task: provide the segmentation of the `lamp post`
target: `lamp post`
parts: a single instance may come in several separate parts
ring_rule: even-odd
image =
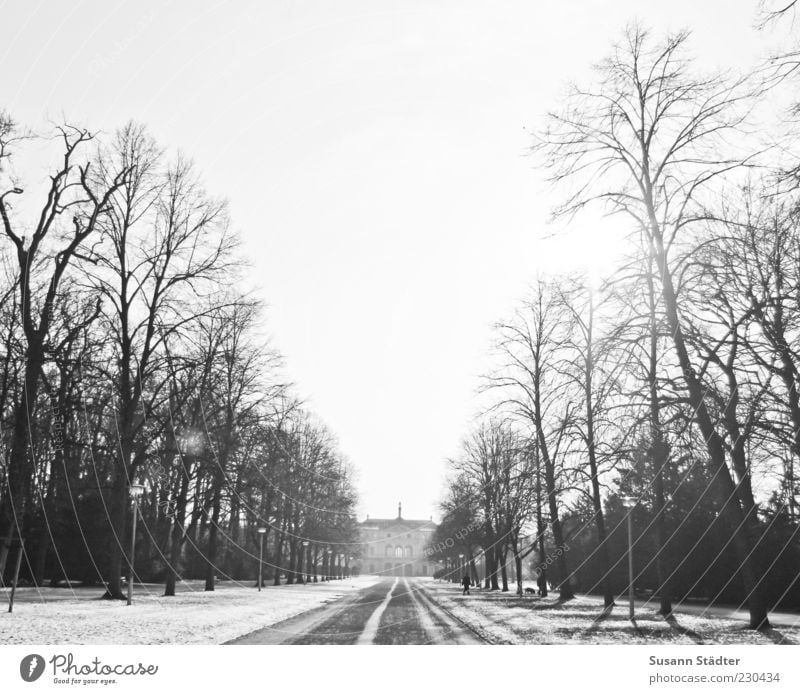
[[[266,532],[266,527],[260,527],[256,530],[259,536],[259,557],[258,580],[258,591],[261,592],[263,580],[263,542]]]
[[[133,513],[129,570],[129,578],[127,590],[127,604],[129,607],[132,603],[132,589],[134,578],[134,565],[135,551],[136,531],[138,512],[138,502],[140,497],[144,491],[143,485],[137,484],[130,484],[130,494],[133,499]]]
[[[331,548],[328,548],[326,553],[327,557],[326,572],[326,580],[328,581],[332,580],[332,568],[331,564],[332,560],[333,552]]]
[[[634,581],[633,566],[632,543],[632,511],[636,504],[636,498],[627,496],[621,497],[621,501],[624,507],[628,510],[627,517],[628,545],[629,599],[629,617],[632,622],[634,619]]]
[[[459,572],[463,574],[465,573],[464,562],[464,556],[466,556],[462,553],[459,553]],[[460,577],[456,577],[460,580],[462,578]]]

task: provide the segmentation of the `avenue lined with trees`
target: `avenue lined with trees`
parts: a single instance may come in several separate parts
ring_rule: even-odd
[[[620,241],[614,268],[601,274],[590,268],[532,276],[528,293],[495,317],[490,363],[477,386],[480,408],[448,466],[439,525],[427,551],[441,576],[524,597],[524,579],[537,578],[540,598],[555,590],[560,603],[596,594],[599,617],[609,616],[625,593],[653,601],[666,619],[685,601],[747,608],[750,629],[769,630],[771,612],[800,606],[800,196],[797,136],[799,42],[743,74],[704,68],[693,52],[690,32],[664,32],[631,23],[587,77],[567,87],[561,101],[532,132],[529,161],[549,184],[549,204],[559,235],[597,224],[598,236],[612,224]],[[131,601],[131,583],[159,583],[170,599],[191,579],[213,592],[220,580],[246,583],[246,601],[264,586],[324,581],[352,575],[360,555],[355,474],[332,432],[302,400],[274,343],[226,202],[206,189],[200,170],[186,154],[171,152],[136,121],[103,135],[65,120],[35,133],[0,107],[0,586],[88,586],[107,599]],[[758,16],[762,31],[791,27],[796,4],[763,1]],[[373,598],[383,590],[387,606],[399,581],[373,588],[361,609],[365,631],[372,630]],[[395,598],[399,615],[417,598],[410,589]],[[389,423],[375,396],[361,398]],[[413,427],[398,428],[397,436],[414,437]],[[423,417],[426,398],[412,392]]]

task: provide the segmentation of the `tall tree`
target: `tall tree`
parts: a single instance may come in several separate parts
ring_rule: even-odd
[[[731,142],[739,136],[755,93],[745,78],[729,80],[719,75],[696,75],[685,52],[686,32],[654,42],[642,28],[631,26],[610,56],[597,67],[597,82],[587,89],[573,87],[563,111],[551,114],[548,128],[535,148],[555,184],[570,187],[563,204],[555,208],[555,215],[572,215],[594,202],[605,203],[612,212],[626,214],[652,245],[666,320],[688,399],[709,458],[710,475],[740,558],[752,629],[769,626],[759,573],[758,546],[760,531],[758,519],[746,499],[746,485],[732,474],[702,381],[686,335],[687,320],[679,308],[681,255],[675,252],[695,223],[707,216],[701,198],[714,182],[752,159],[748,154],[732,150]]]
[[[543,475],[550,524],[556,548],[560,599],[567,600],[574,597],[566,556],[566,546],[561,518],[560,499],[564,487],[569,485],[566,475],[565,453],[567,449],[565,438],[574,408],[564,396],[564,379],[558,367],[559,352],[564,340],[562,329],[566,318],[556,284],[540,280],[534,288],[532,296],[516,312],[514,319],[497,325],[498,338],[497,347],[501,361],[500,367],[487,378],[488,388],[500,390],[498,406],[512,413],[529,427],[536,444]]]
[[[13,161],[20,138],[15,123],[3,112],[0,117],[0,214],[5,238],[12,244],[17,266],[17,307],[24,343],[22,371],[22,391],[14,412],[12,438],[6,484],[3,490],[0,514],[0,537],[9,537],[12,533],[23,534],[22,524],[31,495],[32,472],[30,423],[33,416],[43,368],[46,362],[50,332],[59,291],[77,259],[91,253],[90,245],[109,214],[111,197],[129,180],[130,171],[125,165],[109,168],[102,182],[94,178],[93,153],[85,152],[95,138],[88,130],[68,124],[56,127],[56,131],[61,147],[61,158],[44,189],[44,201],[38,206],[38,214],[31,220],[17,214],[10,197],[23,195],[24,191],[9,171],[9,164]],[[0,576],[5,566],[6,547],[5,542],[0,547]]]
[[[146,457],[148,438],[145,433],[157,400],[165,397],[169,382],[162,365],[164,340],[198,316],[197,297],[209,296],[229,265],[233,241],[228,232],[228,221],[225,203],[207,196],[191,163],[181,156],[169,163],[142,126],[130,124],[119,132],[114,143],[103,159],[99,179],[104,182],[118,167],[131,172],[122,185],[117,186],[109,197],[110,212],[102,225],[107,247],[98,257],[91,274],[92,284],[104,299],[103,323],[113,338],[114,357],[106,374],[114,389],[117,408],[115,419],[119,444],[114,489],[113,532],[116,538],[125,538],[128,515],[128,491]],[[117,540],[110,556],[108,594],[112,597],[122,597],[120,578],[124,555],[123,545]]]

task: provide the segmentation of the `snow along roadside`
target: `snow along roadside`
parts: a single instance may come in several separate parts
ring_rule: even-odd
[[[122,601],[97,600],[98,589],[78,589],[75,597],[63,599],[64,589],[42,589],[40,601],[20,601],[15,604],[14,614],[0,614],[0,644],[93,644],[219,644],[303,613],[374,584],[381,579],[374,576],[364,576],[316,584],[267,587],[259,593],[255,588],[220,584],[214,592],[191,590],[166,598],[152,591],[148,594],[135,594],[133,605],[129,607]]]

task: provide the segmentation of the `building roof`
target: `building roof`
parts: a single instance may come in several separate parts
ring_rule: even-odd
[[[420,529],[426,527],[432,530],[437,526],[430,520],[418,520],[399,518],[387,519],[368,518],[359,524],[364,529],[374,529],[379,530],[390,527],[400,525],[416,529]]]
[[[368,514],[366,520],[358,524],[364,529],[381,530],[390,527],[400,525],[413,529],[427,529],[434,530],[437,526],[432,522],[432,518],[428,520],[422,520],[404,519],[402,516],[402,503],[398,502],[398,514],[396,518],[392,519],[380,519],[382,518],[372,519]]]

